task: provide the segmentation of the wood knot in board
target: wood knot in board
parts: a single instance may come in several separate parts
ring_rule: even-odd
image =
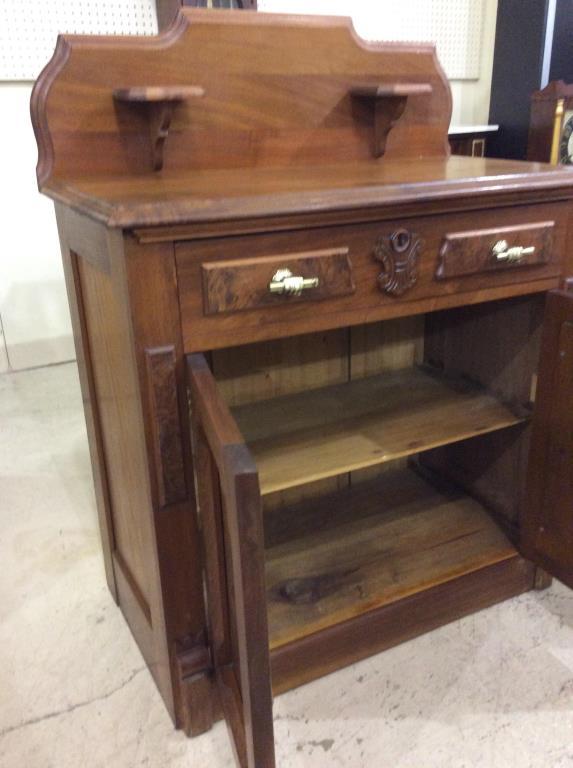
[[[288,579],[277,585],[273,590],[275,599],[297,605],[306,605],[315,603],[349,585],[349,578],[358,571],[358,568],[308,577]]]

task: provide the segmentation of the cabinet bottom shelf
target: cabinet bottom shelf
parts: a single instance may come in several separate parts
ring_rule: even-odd
[[[357,485],[340,492],[267,513],[265,518],[267,594],[270,646],[274,650],[344,622],[478,570],[517,556],[516,550],[486,511],[477,501],[451,488],[437,489],[409,468],[383,474],[378,480]]]

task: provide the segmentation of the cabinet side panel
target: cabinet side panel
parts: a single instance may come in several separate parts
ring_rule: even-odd
[[[58,216],[58,223],[65,279],[74,337],[74,342],[87,432],[103,556],[107,583],[114,600],[118,603],[118,591],[113,561],[114,537],[111,507],[100,420],[97,403],[93,370],[90,354],[78,266],[78,256],[68,248],[62,217]]]
[[[93,364],[95,388],[101,422],[115,539],[116,553],[129,582],[145,603],[145,612],[150,616],[149,597],[149,572],[152,541],[148,518],[142,514],[148,504],[145,481],[147,470],[144,452],[145,444],[140,429],[137,384],[130,365],[129,341],[122,332],[121,312],[110,277],[92,266],[89,262],[79,258],[78,267],[87,326],[86,330]]]
[[[143,402],[134,347],[132,319],[126,285],[124,244],[121,232],[111,230],[58,203],[56,212],[69,297],[92,463],[105,566],[109,586],[129,625],[172,718],[176,718],[172,677],[163,613],[150,478],[147,457],[149,447],[146,441]],[[158,404],[166,406],[168,425],[175,421],[168,385],[173,366],[159,365]],[[177,456],[177,441],[165,442],[167,495],[171,498],[180,488],[171,484],[171,468]]]

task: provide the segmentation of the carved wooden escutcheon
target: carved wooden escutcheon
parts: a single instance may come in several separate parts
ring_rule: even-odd
[[[417,268],[419,255],[423,242],[418,235],[405,229],[398,229],[390,235],[379,238],[374,249],[374,257],[383,264],[384,269],[377,278],[380,289],[391,295],[400,296],[416,284],[418,276]]]

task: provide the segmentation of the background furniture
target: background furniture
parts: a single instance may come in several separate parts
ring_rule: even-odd
[[[76,338],[107,577],[176,725],[195,735],[224,715],[241,765],[268,768],[274,765],[271,689],[277,694],[472,611],[548,582],[546,570],[573,585],[571,526],[573,295],[565,291],[573,264],[569,243],[573,176],[559,167],[449,155],[450,91],[431,45],[364,45],[345,19],[274,16],[193,10],[182,13],[161,39],[62,38],[33,92],[32,115],[39,148],[39,189],[54,199]]]
[[[543,89],[534,92],[531,97],[531,112],[527,153],[527,159],[558,164],[571,165],[571,150],[569,146],[569,141],[573,128],[571,121],[573,114],[573,85],[568,85],[561,80],[552,82]]]
[[[571,29],[573,22],[573,0],[499,0],[498,7],[490,107],[489,122],[499,124],[500,129],[496,136],[491,138],[489,151],[491,156],[521,159],[528,157],[528,140],[532,94],[545,88],[550,81],[573,81],[573,59],[571,47]]]
[[[160,31],[166,29],[173,21],[182,6],[221,9],[257,10],[257,0],[156,0],[156,4],[158,27]]]
[[[452,154],[457,155],[463,155],[477,157],[485,157],[488,139],[498,130],[498,125],[484,125],[482,126],[450,126],[448,137]]]

